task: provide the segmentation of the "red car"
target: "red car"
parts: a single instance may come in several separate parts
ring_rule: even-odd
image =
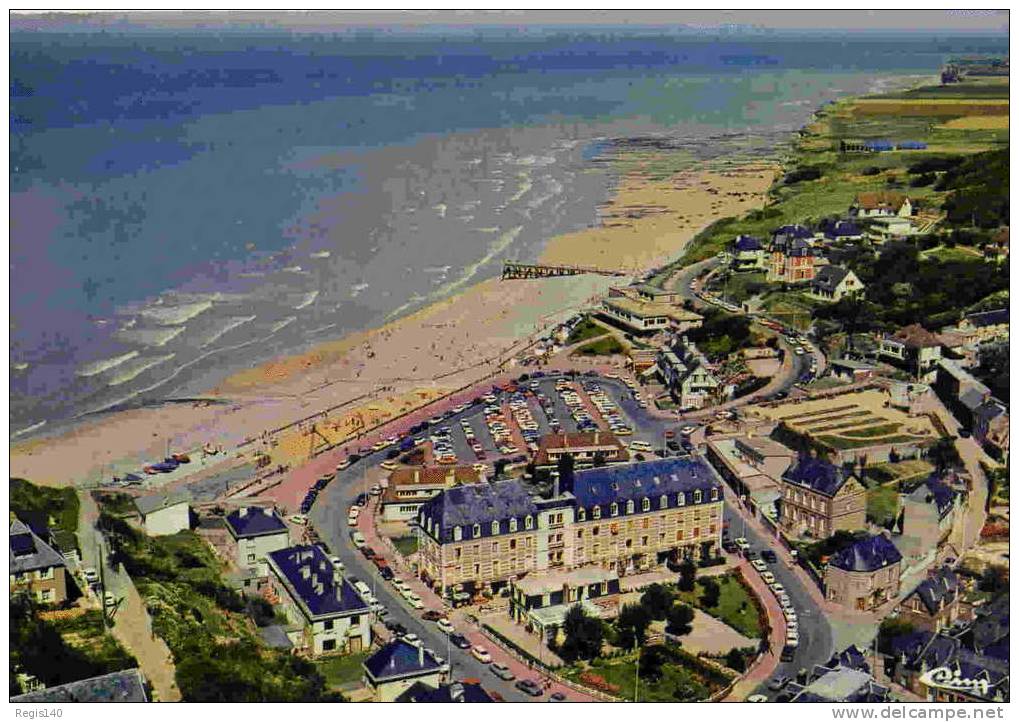
[[[381,569],[389,566],[387,561],[381,556],[377,556],[372,560],[375,565],[381,570]]]

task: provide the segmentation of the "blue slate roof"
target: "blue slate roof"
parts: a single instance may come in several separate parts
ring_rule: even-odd
[[[915,593],[924,605],[930,614],[934,615],[938,612],[943,604],[951,603],[957,596],[960,586],[958,575],[950,568],[946,566],[933,573],[921,582],[907,599]]]
[[[24,573],[40,569],[46,569],[52,567],[65,567],[66,563],[63,556],[36,534],[26,524],[16,519],[10,524],[9,539],[9,570],[13,573]]]
[[[894,652],[898,655],[906,668],[918,671],[924,671],[939,667],[945,667],[967,679],[987,679],[988,689],[986,696],[980,690],[971,690],[971,696],[988,701],[1008,701],[1009,664],[1007,659],[987,654],[986,650],[974,649],[964,636],[950,636],[944,633],[934,635],[929,632],[919,632],[893,639],[891,645]],[[1007,633],[1003,640],[1007,642]]]
[[[531,493],[519,479],[490,483],[466,485],[445,490],[424,504],[419,511],[419,518],[431,520],[432,532],[425,528],[433,537],[441,541],[452,541],[454,527],[460,526],[464,540],[474,538],[474,524],[480,525],[480,537],[492,535],[492,521],[500,521],[499,533],[508,533],[509,519],[516,519],[519,529],[523,530],[525,517],[536,515],[538,507]]]
[[[761,250],[763,246],[758,238],[746,235],[739,235],[736,239],[733,245],[733,249],[738,252],[742,251],[747,252]]]
[[[685,505],[694,504],[694,491],[702,491],[701,503],[711,502],[711,489],[717,490],[717,500],[722,498],[721,488],[709,467],[701,460],[672,458],[648,462],[600,467],[576,471],[571,489],[578,507],[589,508],[601,506],[603,515],[608,515],[611,503],[617,502],[620,515],[625,513],[625,501],[635,500],[635,512],[639,513],[641,509],[640,503],[645,497],[651,500],[653,509],[659,509],[660,498],[667,495],[667,506],[671,508],[677,506],[677,498],[681,493]]]
[[[781,238],[790,240],[795,239],[809,239],[813,237],[814,233],[801,224],[794,224],[790,225],[784,225],[773,231],[772,238],[774,240]]]
[[[249,538],[279,533],[288,531],[286,525],[273,509],[265,509],[253,507],[234,511],[225,518],[226,524],[236,538]]]
[[[438,703],[491,703],[495,701],[484,689],[480,683],[456,682],[433,688],[421,682],[416,682],[396,699],[397,702]]]
[[[19,703],[108,702],[130,702],[143,703],[148,701],[144,681],[138,669],[131,669],[76,681],[12,697],[9,701]]]
[[[841,468],[821,459],[807,456],[800,456],[797,460],[783,475],[783,480],[801,487],[815,491],[832,498],[851,477],[846,476]]]
[[[850,221],[837,221],[837,222],[829,224],[824,229],[824,234],[826,238],[833,239],[844,237],[853,237],[862,236],[862,231],[856,224]]]
[[[910,496],[913,500],[922,501],[928,501],[934,504],[938,511],[939,518],[944,518],[953,508],[956,492],[935,472],[929,476]]]
[[[319,546],[299,545],[269,553],[267,558],[271,566],[284,583],[288,591],[309,617],[340,616],[368,612],[369,608],[350,582],[337,573],[333,565]]]
[[[417,676],[427,676],[441,670],[442,666],[430,652],[401,638],[390,642],[363,662],[363,666],[368,675],[377,682]]]
[[[1009,308],[973,313],[965,315],[965,320],[978,327],[1005,324],[1009,324]]]
[[[849,270],[840,266],[829,264],[820,268],[811,282],[812,286],[827,292],[834,293],[838,286],[845,278],[849,274]]]
[[[872,572],[891,565],[901,561],[901,555],[893,543],[884,534],[878,534],[861,540],[856,541],[837,552],[830,558],[828,564],[838,569],[855,572]]]

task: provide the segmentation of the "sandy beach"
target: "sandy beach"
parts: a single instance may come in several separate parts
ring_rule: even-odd
[[[176,404],[110,414],[57,436],[11,444],[11,475],[44,484],[63,485],[108,479],[112,470],[128,470],[163,457],[168,445],[174,449],[193,449],[207,443],[222,445],[228,455],[245,439],[260,437],[264,432],[351,401],[321,423],[329,425],[332,442],[361,424],[377,423],[507,367],[514,355],[552,326],[625,279],[590,275],[540,280],[518,281],[485,280],[458,294],[384,326],[320,345],[305,353],[278,358],[227,378],[208,393],[224,403],[209,405]],[[600,226],[550,239],[541,260],[589,265],[638,273],[677,255],[699,230],[720,218],[741,214],[762,204],[777,168],[760,162],[732,168],[709,167],[680,172],[662,179],[649,179],[636,170],[621,176],[614,198],[604,207]],[[280,454],[299,461],[303,442],[299,436],[279,441]],[[362,422],[350,421],[360,413]]]

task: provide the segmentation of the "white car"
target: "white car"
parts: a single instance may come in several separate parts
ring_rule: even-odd
[[[349,459],[346,459],[338,464],[337,463],[336,470],[338,472],[343,471],[351,466]]]
[[[751,563],[754,569],[760,572],[766,572],[768,568],[766,564],[763,560],[759,559],[754,559]]]
[[[762,579],[766,584],[770,585],[775,583],[775,578],[773,574],[769,571],[765,571],[760,574]]]
[[[396,461],[392,460],[388,460],[381,463],[381,468],[388,471],[392,471],[398,469],[399,465]]]
[[[300,514],[296,514],[289,517],[289,521],[296,525],[303,526],[307,524],[308,520],[307,516]]]
[[[484,664],[489,664],[492,660],[491,656],[487,650],[483,647],[478,646],[474,646],[471,651],[472,655],[480,662]]]
[[[359,532],[354,532],[351,536],[352,541],[356,549],[360,549],[366,546],[366,541],[363,535]]]
[[[419,641],[419,636],[413,633],[408,633],[403,636],[403,639],[406,641],[412,643]]]
[[[747,697],[745,701],[751,703],[764,703],[768,702],[768,696],[761,694],[754,694]]]
[[[772,583],[771,587],[774,594],[778,597],[784,594],[785,592],[784,586],[780,583],[777,582],[773,584]]]
[[[437,621],[437,625],[444,633],[448,634],[452,634],[454,631],[454,627],[452,623],[446,618],[442,618]]]
[[[82,573],[85,580],[90,584],[98,582],[99,578],[98,572],[93,568],[85,568]]]

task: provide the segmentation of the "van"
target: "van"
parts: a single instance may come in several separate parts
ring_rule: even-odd
[[[371,596],[371,591],[369,586],[363,581],[359,581],[354,582],[354,587],[359,593],[362,597],[367,597]]]

